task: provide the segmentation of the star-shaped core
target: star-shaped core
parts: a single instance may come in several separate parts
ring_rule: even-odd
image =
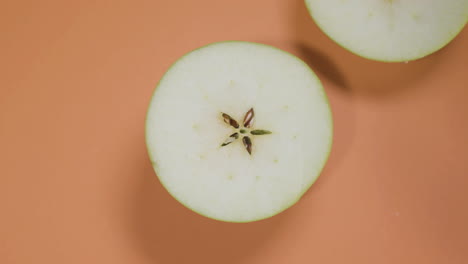
[[[230,135],[221,145],[222,147],[230,144],[242,136],[242,141],[247,152],[251,155],[252,153],[252,141],[249,135],[262,135],[271,134],[271,132],[267,130],[259,129],[252,129],[255,113],[252,107],[245,115],[242,127],[240,126],[238,122],[229,115],[223,112],[222,115],[224,122],[234,128],[237,131]]]

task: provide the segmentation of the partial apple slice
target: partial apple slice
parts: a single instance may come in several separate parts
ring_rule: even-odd
[[[179,59],[163,76],[150,102],[146,124],[146,138],[148,151],[157,175],[163,185],[173,197],[192,210],[207,217],[227,222],[250,222],[270,217],[279,213],[296,203],[318,177],[328,158],[332,141],[332,118],[326,95],[318,78],[304,62],[290,54],[272,47],[255,43],[234,41],[214,43],[191,52]]]
[[[320,28],[332,39],[346,49],[358,55],[366,58],[380,61],[397,62],[415,60],[429,55],[447,45],[462,29],[468,21],[468,0],[305,0],[307,6],[312,17]]]

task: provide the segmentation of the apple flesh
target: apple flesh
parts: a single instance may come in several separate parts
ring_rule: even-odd
[[[297,202],[318,177],[328,158],[332,141],[332,117],[326,95],[318,78],[304,62],[290,54],[270,46],[248,42],[233,41],[215,43],[190,52],[173,64],[160,81],[152,97],[147,114],[146,129],[147,148],[157,176],[170,194],[188,208],[204,216],[222,221],[235,222],[248,222],[264,219],[280,213]]]
[[[337,43],[346,49],[360,56],[374,60],[392,62],[410,61],[424,57],[444,47],[463,29],[468,20],[468,0],[305,0],[309,13],[321,30]]]

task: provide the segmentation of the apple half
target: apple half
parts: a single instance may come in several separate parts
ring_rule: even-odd
[[[468,20],[468,0],[304,0],[311,16],[324,33],[341,46],[355,54],[370,59],[379,61],[396,62],[408,61],[418,59],[433,53],[447,45],[463,28]]]
[[[226,222],[249,222],[268,218],[281,212],[295,204],[319,176],[329,156],[332,142],[332,117],[327,97],[319,79],[305,63],[291,54],[270,46],[250,42],[230,41],[213,43],[190,52],[174,63],[161,79],[153,95],[148,110],[146,124],[146,138],[147,148],[155,171],[162,184],[173,197],[190,209],[204,216]]]

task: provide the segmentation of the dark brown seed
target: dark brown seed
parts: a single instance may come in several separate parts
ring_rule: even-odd
[[[235,128],[239,128],[239,125],[237,121],[235,120],[230,116],[228,114],[222,113],[222,116],[224,120],[224,122],[234,127]]]
[[[245,147],[248,153],[251,155],[252,149],[252,144],[251,140],[248,136],[244,136],[242,140]]]
[[[225,146],[228,145],[236,140],[239,136],[239,135],[237,132],[233,134],[228,137],[221,145],[221,146]]]
[[[252,107],[246,114],[244,118],[244,127],[250,128],[252,126],[254,119],[254,111]]]
[[[251,133],[253,135],[263,135],[270,134],[273,133],[267,130],[252,130]]]

